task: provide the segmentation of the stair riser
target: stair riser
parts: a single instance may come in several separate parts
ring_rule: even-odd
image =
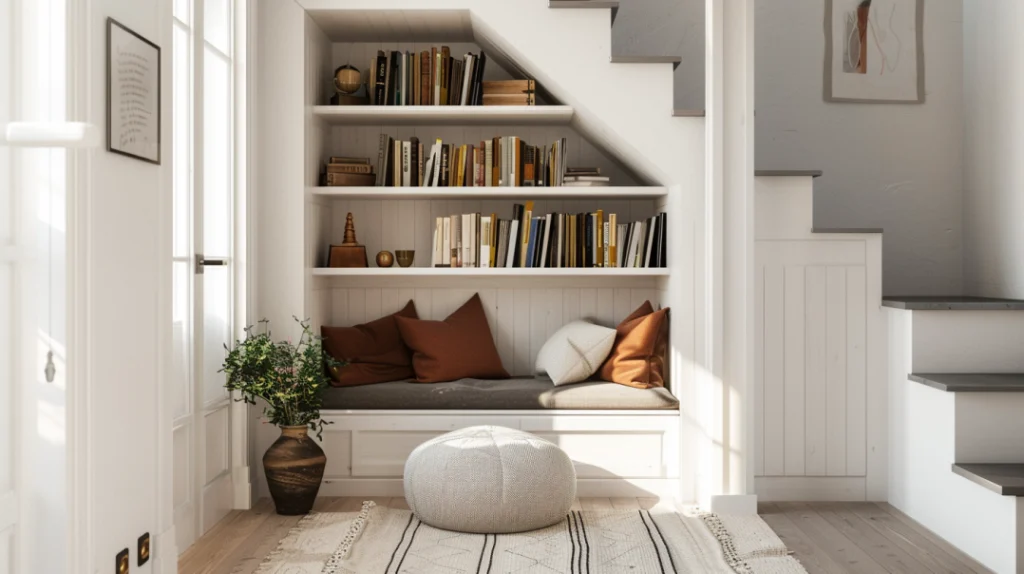
[[[925,373],[1003,373],[1024,372],[1024,312],[1018,311],[903,311],[912,314],[913,330],[912,351],[913,355],[912,372]]]
[[[954,393],[955,401],[955,461],[962,463],[1018,463],[1024,460],[1024,397],[1024,393]]]

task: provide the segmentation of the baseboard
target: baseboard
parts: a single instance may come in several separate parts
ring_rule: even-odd
[[[758,496],[756,495],[712,495],[710,498],[710,511],[716,514],[731,515],[757,515],[757,508]]]
[[[177,546],[175,526],[173,526],[156,535],[152,540],[153,574],[177,574],[178,570],[178,558],[179,554]]]
[[[252,488],[250,480],[250,466],[239,466],[232,469],[233,508],[237,510],[249,510],[252,506]]]
[[[763,477],[755,477],[755,491],[759,500],[764,502],[781,501],[863,501],[867,500],[866,491],[866,477],[805,477],[801,476],[783,477]]]
[[[577,479],[577,497],[583,497],[676,498],[679,493],[679,479],[645,479]],[[334,497],[340,496],[355,497],[361,496],[376,497],[399,497],[404,496],[403,480],[399,478],[335,478],[324,480],[318,495]]]

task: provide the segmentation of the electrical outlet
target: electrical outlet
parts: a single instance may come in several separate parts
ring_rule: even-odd
[[[150,534],[147,532],[138,538],[137,553],[137,563],[141,568],[150,558]]]
[[[117,554],[116,559],[116,565],[115,574],[128,574],[130,570],[129,555],[129,549],[127,547]]]

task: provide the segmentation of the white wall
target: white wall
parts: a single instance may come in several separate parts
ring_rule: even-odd
[[[1024,227],[1020,224],[1024,211],[1024,110],[1020,107],[1024,94],[1024,42],[1020,35],[1024,14],[1019,0],[973,0],[964,3],[965,150],[964,196],[965,246],[964,269],[966,290],[971,294],[1024,298]]]
[[[159,466],[157,444],[169,440],[169,423],[164,430],[160,387],[170,354],[170,250],[171,100],[170,93],[171,45],[170,0],[91,0],[87,3],[85,96],[89,105],[85,111],[88,122],[106,127],[106,17],[111,17],[162,47],[162,166],[107,152],[105,147],[88,152],[86,187],[79,198],[78,212],[73,216],[73,243],[86,261],[84,281],[74,292],[82,307],[78,326],[87,345],[77,350],[87,365],[87,380],[72,383],[88,385],[88,402],[92,521],[90,525],[93,571],[111,572],[117,552],[128,546],[133,573],[176,572],[176,551],[161,544],[161,534],[171,526],[167,482],[170,468]],[[148,531],[156,542],[150,563],[136,567],[136,539]],[[154,568],[162,560],[164,569]]]
[[[962,0],[929,0],[925,2],[924,33],[926,72],[926,103],[913,105],[827,103],[823,100],[824,54],[824,1],[775,0],[757,2],[756,28],[756,164],[760,169],[822,169],[825,175],[816,181],[814,224],[820,227],[884,227],[884,292],[915,294],[959,293],[962,289],[963,69]],[[990,97],[1004,101],[1008,112],[1018,99],[998,88],[993,76]],[[1007,0],[995,3],[1010,7],[1018,2]],[[1013,28],[1005,27],[1008,39]]]

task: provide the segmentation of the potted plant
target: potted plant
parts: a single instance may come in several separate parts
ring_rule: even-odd
[[[265,402],[264,414],[271,423],[280,427],[281,435],[265,453],[263,463],[269,489],[278,513],[284,515],[301,515],[309,512],[319,490],[326,463],[326,455],[309,433],[313,429],[319,438],[325,423],[320,416],[322,393],[330,383],[324,367],[333,368],[341,365],[326,355],[322,347],[322,338],[313,334],[308,321],[295,319],[303,330],[297,345],[287,341],[273,342],[268,321],[261,321],[258,332],[251,326],[245,329],[245,338],[229,349],[222,370],[227,376],[226,388],[241,394],[240,400],[255,406],[258,398]]]

